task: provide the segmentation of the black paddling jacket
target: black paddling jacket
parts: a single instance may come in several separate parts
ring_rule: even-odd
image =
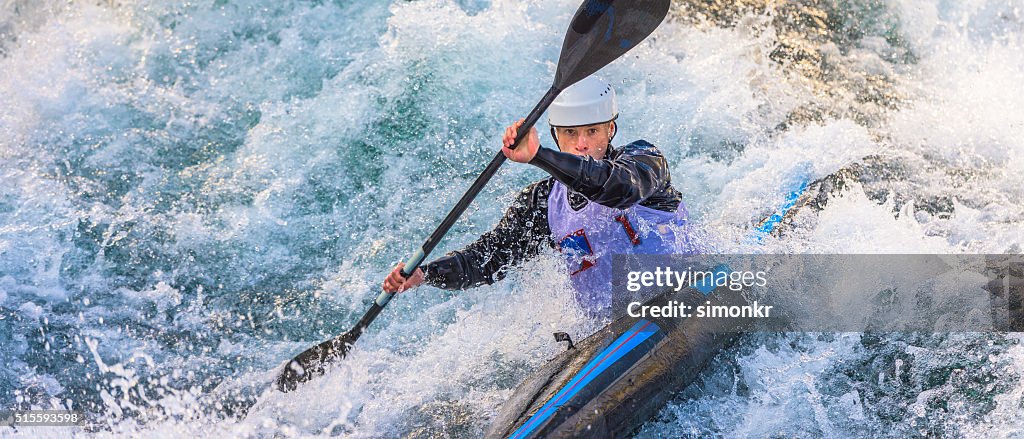
[[[543,245],[554,247],[548,220],[548,197],[556,179],[569,189],[570,207],[577,210],[592,202],[613,208],[627,208],[636,204],[663,211],[675,212],[681,201],[681,193],[672,186],[666,160],[655,146],[641,139],[619,148],[609,147],[604,159],[600,160],[553,150],[542,147],[530,163],[548,172],[552,177],[531,184],[522,190],[495,227],[461,250],[454,251],[423,266],[426,283],[442,289],[461,289],[492,283],[504,277],[507,269],[539,253]]]

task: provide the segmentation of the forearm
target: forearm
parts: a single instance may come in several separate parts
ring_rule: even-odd
[[[571,189],[581,194],[591,201],[614,208],[624,208],[638,203],[667,185],[667,165],[661,155],[623,155],[613,160],[596,160],[592,158],[541,148],[530,163],[544,170]]]
[[[461,252],[455,251],[423,266],[425,283],[441,289],[454,290],[460,290],[480,285],[493,283],[494,279],[467,261],[466,257]]]
[[[591,158],[562,152],[546,148],[540,148],[535,156],[529,163],[540,168],[556,179],[572,189],[587,195],[598,190],[610,175],[611,169],[610,163],[603,161],[596,161]]]
[[[538,253],[542,243],[550,240],[550,231],[547,220],[546,209],[548,185],[533,184],[521,193],[493,230],[482,235],[479,239],[460,250],[452,252],[424,266],[425,281],[432,286],[445,289],[463,289],[492,283],[503,278],[507,269]]]
[[[479,240],[458,251],[454,251],[424,266],[425,282],[440,289],[459,290],[493,283],[504,278],[507,269],[538,253],[540,240],[532,231],[522,230],[516,235],[510,235],[501,240],[497,240],[492,236],[486,235]]]

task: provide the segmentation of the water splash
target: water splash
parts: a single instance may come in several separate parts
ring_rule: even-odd
[[[71,408],[89,411],[98,433],[170,437],[185,435],[477,435],[520,380],[560,348],[548,337],[557,330],[583,337],[597,326],[577,313],[552,259],[533,262],[499,285],[458,294],[426,289],[396,299],[353,354],[316,386],[288,395],[266,392],[260,384],[290,354],[352,326],[388,269],[427,234],[493,153],[500,127],[525,113],[548,85],[563,29],[576,5],[566,1],[266,2],[252,0],[177,4],[149,1],[81,3],[7,2],[0,16],[0,177],[0,383],[3,407]],[[755,222],[786,195],[777,190],[798,175],[821,177],[870,155],[859,185],[785,238],[762,243],[768,251],[1020,252],[1024,199],[1021,93],[1021,7],[1010,2],[862,2],[695,12],[680,1],[674,18],[632,53],[599,73],[615,83],[621,99],[620,139],[646,138],[664,151],[697,224],[713,249],[739,252]],[[844,335],[750,337],[725,355],[643,432],[747,435],[1002,434],[1015,428],[1021,358],[1016,338],[984,335],[957,338],[894,336],[876,340]],[[528,166],[508,166],[485,190],[484,196],[454,228],[441,248],[458,248],[491,226],[518,188],[543,175]]]

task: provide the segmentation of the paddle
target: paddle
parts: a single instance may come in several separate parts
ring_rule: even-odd
[[[670,0],[585,0],[575,14],[565,35],[553,84],[517,130],[515,145],[521,141],[560,92],[615,60],[638,44],[655,30],[667,15]],[[298,384],[323,374],[327,363],[345,356],[350,348],[391,299],[394,294],[385,291],[378,295],[371,307],[350,331],[308,349],[289,361],[276,379],[276,387],[283,392],[294,390]],[[411,275],[431,252],[507,158],[499,151],[486,168],[422,246],[407,260],[402,271],[404,277]]]

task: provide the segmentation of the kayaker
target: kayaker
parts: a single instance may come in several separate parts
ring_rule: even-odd
[[[390,292],[406,291],[424,283],[443,289],[464,289],[500,280],[515,265],[538,254],[546,247],[559,249],[565,257],[567,269],[581,305],[590,312],[606,313],[611,306],[612,254],[660,254],[688,252],[690,248],[685,231],[687,216],[680,192],[672,186],[666,159],[654,145],[641,139],[617,148],[610,145],[617,131],[616,120],[619,115],[614,90],[608,83],[593,77],[588,77],[563,91],[550,106],[548,112],[551,134],[560,151],[541,147],[536,128],[531,128],[529,135],[514,149],[510,148],[522,119],[505,129],[502,152],[512,161],[534,165],[547,172],[551,177],[531,184],[521,191],[497,225],[474,242],[422,266],[406,279],[401,274],[402,264],[398,264],[383,282],[383,289]]]

